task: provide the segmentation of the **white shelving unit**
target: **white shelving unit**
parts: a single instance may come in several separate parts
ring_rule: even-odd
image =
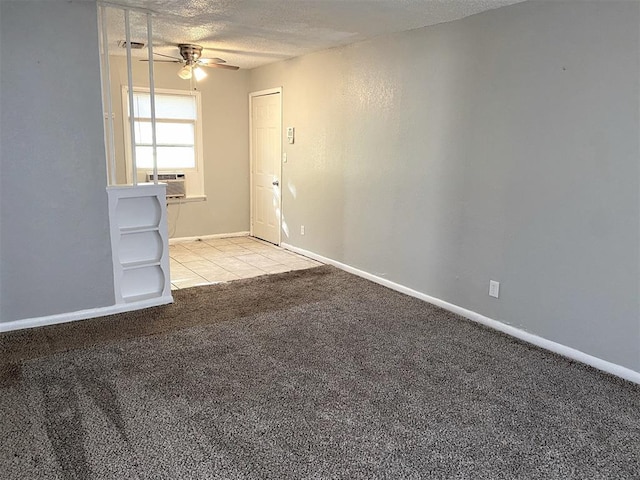
[[[141,302],[152,303],[154,299],[160,300],[158,304],[172,301],[170,283],[167,221],[166,216],[166,184],[145,183],[132,186],[107,186],[114,274],[114,287],[117,304]]]

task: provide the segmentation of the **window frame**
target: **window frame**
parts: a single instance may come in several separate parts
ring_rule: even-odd
[[[156,123],[186,123],[194,125],[194,134],[195,166],[190,168],[159,168],[158,171],[164,173],[184,173],[186,180],[186,200],[206,199],[204,188],[204,169],[202,113],[201,91],[155,88],[155,93],[159,94],[194,97],[196,105],[196,120],[163,118],[156,118]],[[128,85],[122,85],[122,111],[125,147],[125,167],[126,177],[129,184],[133,183],[132,147],[134,147],[131,136],[129,110]],[[137,166],[137,177],[139,183],[146,183],[146,175],[153,173],[153,168],[144,168]],[[139,87],[133,86],[133,93],[150,94],[150,89],[146,87]],[[150,146],[144,143],[137,146]],[[142,117],[143,121],[148,119]]]

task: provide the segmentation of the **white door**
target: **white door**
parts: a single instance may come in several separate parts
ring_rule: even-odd
[[[281,116],[281,92],[262,95],[258,94],[250,96],[251,113],[251,231],[254,236],[275,244],[280,244],[281,214],[281,141],[282,135]]]

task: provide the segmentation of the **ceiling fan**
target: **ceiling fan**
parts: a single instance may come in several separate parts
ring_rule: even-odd
[[[238,70],[239,66],[227,65],[225,60],[218,58],[201,58],[203,47],[199,45],[191,44],[179,44],[178,46],[181,58],[155,53],[153,54],[171,59],[173,60],[153,60],[157,62],[178,63],[183,65],[178,72],[178,76],[183,79],[190,79],[193,77],[199,81],[208,75],[201,67],[219,68],[231,70]]]

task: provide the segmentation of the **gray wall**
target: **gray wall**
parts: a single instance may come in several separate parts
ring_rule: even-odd
[[[603,359],[640,371],[640,284],[639,111],[640,5],[635,2],[535,2],[510,6],[451,23],[388,36],[263,67],[251,72],[250,91],[283,85],[284,125],[296,127],[296,144],[285,146],[283,213],[291,235],[283,241],[345,263]],[[500,300],[488,297],[489,279],[501,281]],[[304,223],[307,235],[298,235]]]
[[[2,322],[113,305],[114,299],[108,216],[98,50],[96,8],[93,2],[2,2],[0,6],[0,143],[1,174],[0,193],[0,318]]]
[[[168,211],[170,237],[184,237],[249,231],[249,161],[248,104],[247,85],[249,72],[244,70],[232,71],[211,68],[207,69],[208,77],[197,84],[201,95],[203,120],[204,189],[208,200],[170,205]],[[116,154],[119,166],[118,183],[126,183],[124,164],[124,138],[121,93],[121,85],[127,85],[126,57],[112,55],[110,64],[115,126]],[[177,75],[178,65],[157,63],[154,66],[154,80],[156,88],[161,88],[181,90],[190,88],[190,82],[180,79]],[[134,86],[148,87],[148,64],[134,60],[132,64]]]

